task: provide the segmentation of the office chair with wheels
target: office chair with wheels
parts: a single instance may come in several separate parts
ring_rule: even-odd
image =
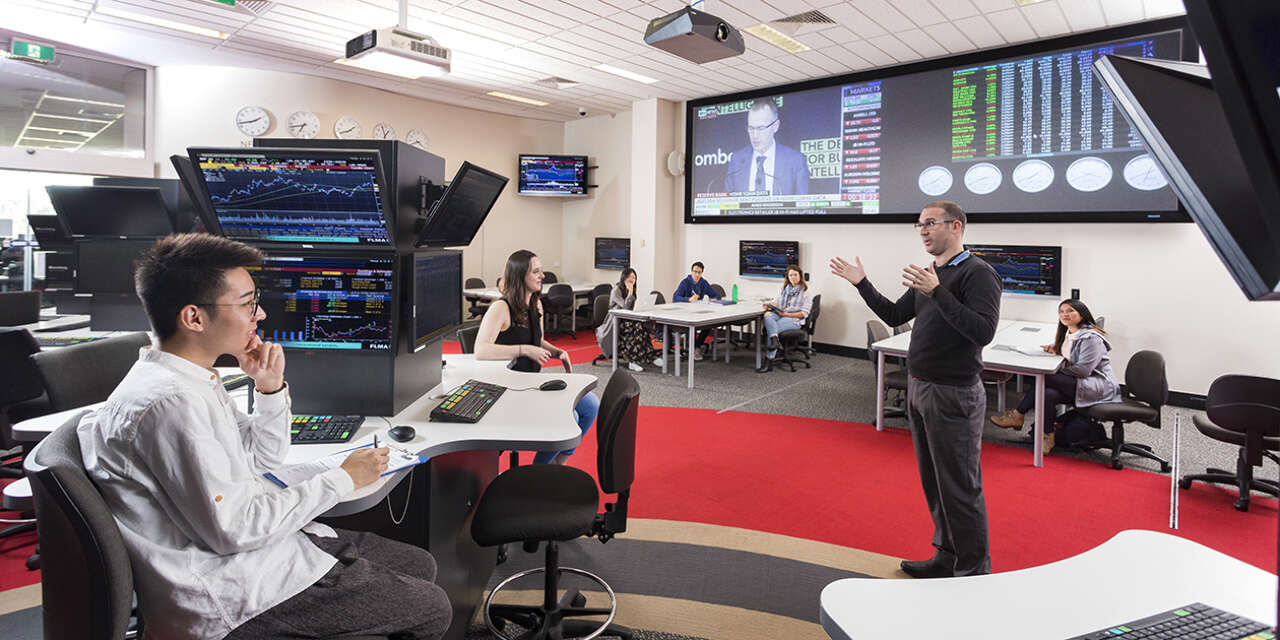
[[[897,359],[886,358],[884,377],[885,391],[894,393],[894,399],[892,403],[885,406],[884,417],[906,417],[905,402],[905,396],[907,389],[907,373],[904,367],[891,368],[892,362]],[[889,329],[879,320],[872,319],[866,322],[867,355],[872,364],[873,376],[877,368],[877,354],[872,344],[890,337]],[[874,418],[868,423],[875,424]]]
[[[48,395],[51,412],[62,411],[106,400],[137,360],[139,349],[151,343],[147,333],[137,332],[81,344],[42,351],[31,356]]]
[[[1234,475],[1222,469],[1208,468],[1206,473],[1184,475],[1178,482],[1180,489],[1189,489],[1193,481],[1234,485],[1238,487],[1239,495],[1233,506],[1240,511],[1247,511],[1252,490],[1280,497],[1280,486],[1273,480],[1253,478],[1253,466],[1261,467],[1265,456],[1280,465],[1280,458],[1273,452],[1280,451],[1280,380],[1244,375],[1224,375],[1214,381],[1208,391],[1206,402],[1206,415],[1193,415],[1193,423],[1200,432],[1209,438],[1238,446],[1237,467]]]
[[[477,299],[469,299],[468,317],[473,318],[482,316],[488,310],[488,305],[483,303]],[[467,278],[464,284],[464,288],[469,289],[479,289],[485,287],[484,281],[479,278]]]
[[[554,272],[544,271],[543,274],[544,274],[543,285],[554,284],[558,282],[558,278]]]
[[[563,329],[561,322],[566,319],[572,323],[572,318],[574,298],[572,288],[569,284],[559,283],[552,285],[542,297],[542,304],[545,315],[546,335],[548,339],[559,334],[567,334],[572,335],[571,331]],[[554,328],[548,326],[554,323]]]
[[[40,318],[40,310],[41,292],[37,290],[29,291],[14,291],[0,292],[0,327],[10,327],[38,322]]]
[[[604,513],[597,513],[598,493],[595,481],[586,473],[573,467],[550,464],[521,466],[504,471],[487,487],[478,505],[471,527],[473,540],[483,546],[522,542],[530,552],[545,540],[545,567],[517,573],[496,586],[483,603],[484,623],[497,638],[508,639],[501,631],[508,620],[531,630],[521,640],[585,636],[590,639],[598,633],[630,639],[631,631],[612,623],[617,607],[612,590],[602,578],[583,570],[559,567],[559,543],[587,535],[607,543],[615,534],[625,532],[630,489],[635,473],[635,453],[639,386],[632,376],[620,368],[612,374],[603,395],[597,425],[597,472],[602,492],[617,495],[617,502],[605,505]],[[540,606],[494,604],[495,596],[518,578],[544,572],[544,600]],[[557,598],[560,573],[573,573],[597,582],[613,601],[608,608],[589,608],[578,589],[568,589],[563,597]],[[608,615],[604,624],[575,618]]]
[[[608,322],[609,300],[609,293],[601,295],[597,295],[593,297],[593,309],[592,320],[594,325],[598,327],[605,322]],[[613,358],[615,354],[611,353],[613,339],[610,334],[609,339],[602,341],[599,345],[601,353],[594,357],[591,363],[594,367],[603,362],[610,362]]]
[[[1126,365],[1124,397],[1118,402],[1102,403],[1076,409],[1082,413],[1097,420],[1113,422],[1111,439],[1079,444],[1086,449],[1111,449],[1110,463],[1113,469],[1120,470],[1123,466],[1119,459],[1120,453],[1131,453],[1160,462],[1161,472],[1168,472],[1171,468],[1168,461],[1153,452],[1150,446],[1124,441],[1124,422],[1142,422],[1154,428],[1160,428],[1160,412],[1168,397],[1168,387],[1163,356],[1155,351],[1146,350],[1135,353]]]
[[[821,294],[813,296],[810,313],[800,328],[783,331],[778,334],[779,345],[778,356],[773,362],[766,366],[766,369],[771,368],[772,364],[786,364],[793,373],[795,369],[795,363],[804,364],[806,368],[812,368],[809,359],[813,349],[801,346],[802,342],[813,334],[820,311],[821,299]],[[792,351],[803,356],[804,360],[794,360],[789,356]]]
[[[28,356],[41,350],[36,340],[26,329],[0,328],[0,453],[24,447],[24,443],[14,440],[12,433],[12,425],[17,422],[49,413],[50,408],[37,372]],[[19,478],[23,476],[21,468],[21,456],[27,452],[24,448],[13,457],[7,456],[0,465],[0,477]]]
[[[612,290],[615,285],[607,284],[597,284],[592,289],[586,302],[578,306],[575,312],[581,316],[585,322],[589,322],[591,327],[599,327],[598,322],[595,318],[594,306],[594,302],[598,296],[602,295],[609,296]]]
[[[459,341],[462,354],[473,354],[475,350],[475,343],[478,332],[479,325],[462,327],[456,330],[456,335]]]

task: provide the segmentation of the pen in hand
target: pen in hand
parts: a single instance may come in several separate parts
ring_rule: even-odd
[[[374,436],[373,448],[375,449],[379,448],[378,439],[376,433]]]

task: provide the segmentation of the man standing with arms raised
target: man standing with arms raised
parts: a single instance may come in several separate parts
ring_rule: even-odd
[[[871,310],[892,327],[915,319],[908,355],[908,418],[922,486],[935,528],[932,543],[936,550],[930,560],[901,562],[903,571],[915,578],[963,576],[991,573],[988,530],[979,456],[986,403],[981,377],[981,349],[993,339],[999,315],[1001,281],[993,268],[964,248],[962,240],[968,218],[954,202],[940,201],[926,205],[915,224],[926,251],[934,257],[926,268],[911,264],[903,269],[903,284],[910,289],[895,302],[884,297],[872,286],[858,257],[852,265],[838,256],[830,261],[831,272],[853,283]]]

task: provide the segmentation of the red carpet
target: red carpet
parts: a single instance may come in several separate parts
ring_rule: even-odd
[[[36,532],[28,532],[19,535],[0,538],[0,591],[33,584],[40,581],[40,571],[28,572],[25,567],[25,561],[36,549]],[[18,519],[22,515],[13,511],[0,510],[0,519]],[[0,483],[0,488],[12,481],[12,479],[2,479]],[[0,522],[0,530],[13,525]]]
[[[571,363],[575,365],[588,364],[601,352],[595,338],[594,328],[586,327],[578,330],[575,337],[571,338],[565,335],[560,335],[549,341],[554,345],[569,352]],[[456,341],[443,341],[442,348],[444,354],[456,354],[461,353],[460,344]],[[559,369],[562,363],[557,359],[552,359],[543,364],[543,368]]]

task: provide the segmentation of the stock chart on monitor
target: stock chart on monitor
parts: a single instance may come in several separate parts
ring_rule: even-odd
[[[783,278],[786,274],[787,266],[791,264],[798,264],[799,245],[797,241],[754,241],[740,240],[739,263],[739,274]]]
[[[333,243],[386,245],[390,243],[383,211],[376,152],[338,151],[327,152],[288,150],[277,152],[252,151],[196,150],[193,154],[223,235],[238,240],[301,243]]]
[[[258,324],[262,340],[276,342],[287,348],[370,350],[390,350],[393,341],[392,324],[394,284],[394,257],[325,257],[306,255],[271,255],[260,267],[250,270],[261,293],[261,306],[267,317]]]
[[[992,266],[1001,278],[1003,291],[1007,293],[1054,296],[1060,295],[1061,267],[1061,246],[966,245],[966,248]]]

